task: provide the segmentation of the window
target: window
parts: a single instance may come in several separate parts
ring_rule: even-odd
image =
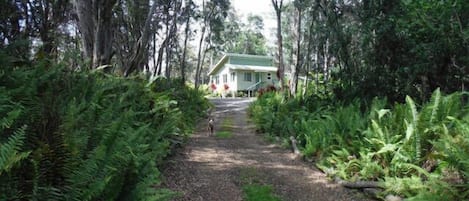
[[[235,82],[235,74],[236,76],[235,72],[232,72],[231,75],[231,82]]]
[[[217,76],[219,75],[215,76],[215,84],[217,84],[218,86],[219,82],[219,76]]]
[[[227,83],[228,82],[227,75],[228,74],[224,74],[223,77],[223,83]]]
[[[244,81],[250,81],[248,82],[252,81],[251,72],[245,72],[244,75]]]
[[[255,81],[258,82],[260,81],[260,73],[258,72],[256,73],[255,74]]]

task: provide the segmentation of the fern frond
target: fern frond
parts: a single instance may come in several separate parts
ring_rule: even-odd
[[[409,110],[411,117],[411,124],[415,130],[414,130],[413,134],[414,138],[413,140],[414,146],[415,161],[420,161],[422,155],[421,152],[421,136],[418,129],[419,117],[416,106],[414,102],[411,97],[407,96],[406,97],[406,103],[409,109]]]
[[[439,88],[437,89],[436,89],[432,95],[431,101],[430,102],[432,111],[431,112],[429,123],[433,123],[437,117],[438,112],[440,108],[441,97],[441,93]]]
[[[25,136],[25,132],[26,126],[23,126],[23,127],[16,131],[15,131],[13,135],[8,138],[6,142],[1,144],[0,147],[0,175],[2,175],[2,173],[7,172],[21,161],[29,156],[30,152],[21,152],[21,148],[24,144]]]
[[[21,110],[19,109],[15,110],[13,110],[7,113],[7,115],[1,119],[0,120],[0,129],[10,128],[10,127],[13,123],[16,118],[21,114]]]

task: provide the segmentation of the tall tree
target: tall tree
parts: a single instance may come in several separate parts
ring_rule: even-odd
[[[82,45],[84,56],[91,61],[89,68],[95,68],[104,65],[110,65],[113,52],[112,41],[113,31],[111,18],[112,20],[113,9],[117,1],[118,0],[74,0],[78,21],[78,27],[80,31],[82,40]]]
[[[196,90],[199,86],[201,69],[203,64],[202,51],[203,48],[205,52],[206,47],[205,46],[203,42],[205,41],[205,35],[208,25],[209,18],[213,15],[214,10],[213,9],[209,9],[207,8],[205,0],[202,0],[202,6],[203,18],[199,42],[198,45],[197,63],[196,68],[195,76],[194,80]]]
[[[298,78],[300,69],[303,64],[303,60],[301,51],[302,47],[301,48],[302,34],[302,17],[303,19],[302,12],[304,6],[305,6],[303,0],[295,0],[293,3],[296,10],[297,16],[295,21],[296,21],[296,53],[296,62],[294,66],[292,64],[291,72],[290,89],[290,93],[292,97],[296,96],[297,92]]]
[[[154,52],[155,56],[154,60],[155,62],[153,75],[156,76],[156,75],[161,76],[164,68],[164,76],[168,79],[171,75],[173,54],[178,46],[178,37],[177,33],[178,23],[183,15],[181,11],[183,0],[171,1],[167,0],[164,4],[161,5],[160,14],[159,20],[163,23],[160,27],[165,27],[161,30],[165,32],[163,33],[156,32],[153,36],[154,40]],[[160,35],[162,41],[157,51],[156,50],[157,45],[156,40],[157,35]],[[164,66],[162,65],[164,60]]]
[[[171,62],[173,52],[177,53],[178,52],[174,49],[178,47],[177,42],[178,42],[177,37],[178,21],[178,17],[182,7],[182,0],[177,0],[179,1],[173,1],[174,3],[172,15],[168,15],[169,20],[167,21],[166,26],[166,30],[167,36],[169,39],[168,44],[165,49],[166,49],[166,55],[165,62],[166,60],[165,68],[166,66],[165,73],[165,77],[169,79],[170,78],[172,69]],[[169,23],[171,22],[172,24]]]
[[[283,1],[284,0],[271,0],[276,14],[277,28],[277,35],[278,53],[277,58],[278,56],[278,65],[277,76],[280,82],[281,87],[283,88],[285,87],[284,78],[285,71],[284,69],[283,48],[282,27],[281,28],[282,22]]]
[[[183,51],[180,59],[182,63],[181,62],[180,72],[181,80],[182,84],[184,84],[186,80],[186,63],[187,47],[188,41],[190,38],[191,31],[190,26],[191,19],[193,14],[193,10],[195,9],[195,5],[193,1],[191,0],[186,0],[185,2],[185,6],[182,13],[185,24],[184,36]]]

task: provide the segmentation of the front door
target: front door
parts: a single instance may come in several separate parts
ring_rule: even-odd
[[[260,72],[256,72],[255,75],[255,82],[258,83],[259,82],[261,78],[260,79],[260,75],[261,77]]]

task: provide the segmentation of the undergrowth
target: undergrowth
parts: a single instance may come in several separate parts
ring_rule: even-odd
[[[53,64],[46,62],[23,66],[15,66],[5,55],[0,55],[1,67],[0,72],[0,200],[168,200],[174,193],[158,187],[161,180],[158,166],[170,152],[172,147],[184,142],[188,134],[194,127],[195,121],[208,105],[207,101],[197,92],[174,81],[161,79],[151,83],[139,78],[123,78],[97,72],[74,72],[59,64]]]
[[[350,181],[377,181],[385,187],[384,195],[390,193],[400,195],[411,200],[469,200],[469,107],[467,93],[457,93],[446,95],[441,94],[440,90],[436,90],[428,102],[417,104],[411,97],[407,97],[404,103],[389,104],[386,100],[375,99],[369,106],[358,101],[346,104],[329,100],[322,100],[311,97],[307,98],[288,99],[277,93],[266,93],[250,106],[249,112],[259,131],[270,135],[285,138],[293,136],[297,139],[304,155],[315,159],[317,166],[332,177],[338,177]]]

